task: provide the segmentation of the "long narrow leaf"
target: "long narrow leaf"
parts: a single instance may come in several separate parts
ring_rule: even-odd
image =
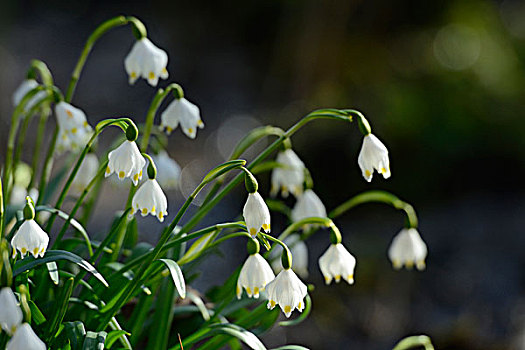
[[[159,259],[158,261],[164,263],[167,267],[170,273],[177,291],[183,300],[186,296],[186,287],[184,277],[180,268],[178,264],[174,261],[170,259]]]

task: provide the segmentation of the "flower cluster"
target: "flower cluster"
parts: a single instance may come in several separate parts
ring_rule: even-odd
[[[6,346],[6,350],[43,350],[47,349],[45,344],[35,333],[28,323],[22,323],[23,319],[23,315],[15,295],[10,287],[5,287],[0,290],[0,327],[11,337]]]

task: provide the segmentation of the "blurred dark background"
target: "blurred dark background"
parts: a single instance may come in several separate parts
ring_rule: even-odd
[[[237,140],[250,128],[268,123],[287,128],[307,112],[320,107],[358,108],[371,120],[374,132],[390,148],[392,178],[386,181],[376,175],[370,185],[362,179],[356,161],[362,138],[356,128],[329,121],[308,125],[293,138],[294,148],[313,174],[315,189],[329,210],[361,190],[386,188],[414,205],[420,216],[420,232],[430,248],[426,272],[393,271],[385,254],[392,238],[402,228],[402,215],[382,205],[365,205],[338,219],[346,245],[358,260],[355,285],[324,286],[316,261],[329,244],[323,233],[310,239],[310,282],[315,284],[313,312],[308,320],[296,328],[276,328],[263,337],[268,347],[290,342],[316,349],[389,349],[406,334],[429,334],[438,349],[525,349],[525,258],[523,252],[525,139],[525,3],[521,1],[358,1],[339,0],[271,1],[212,1],[1,1],[0,6],[0,147],[4,155],[12,105],[10,96],[23,78],[32,57],[47,62],[58,86],[64,90],[87,36],[100,22],[119,14],[136,15],[146,24],[151,41],[168,52],[170,79],[159,84],[163,86],[172,81],[182,84],[187,98],[199,105],[206,126],[192,142],[177,130],[170,138],[170,155],[184,167],[180,190],[169,194],[172,215],[187,192],[204,173],[226,157]],[[129,87],[122,61],[134,42],[129,27],[114,30],[98,42],[81,77],[73,103],[85,111],[92,125],[102,118],[126,114],[141,122],[155,91],[142,80]],[[195,283],[200,288],[222,282],[245,257],[241,242],[228,247],[238,252],[233,260],[216,256]],[[106,228],[110,220],[103,210],[121,208],[128,190],[105,186],[117,195],[102,198],[91,226]],[[240,212],[245,195],[241,189],[206,219],[209,224],[230,220]],[[261,175],[262,192],[267,194],[269,175]],[[101,141],[101,150],[116,133],[109,132]],[[155,219],[140,219],[150,229]]]

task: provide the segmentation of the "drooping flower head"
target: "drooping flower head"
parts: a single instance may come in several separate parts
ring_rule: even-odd
[[[75,152],[83,149],[93,134],[93,130],[87,121],[85,113],[80,109],[75,107],[68,103],[62,101],[56,104],[55,111],[59,128],[59,132],[57,144],[57,147],[60,152],[68,150]]]
[[[389,162],[388,151],[384,144],[374,135],[370,133],[364,137],[362,147],[358,157],[358,163],[361,169],[363,177],[369,182],[372,180],[374,169],[379,173],[382,174],[385,179],[389,178],[391,175]]]
[[[307,278],[309,274],[308,267],[308,248],[305,242],[301,239],[299,234],[294,233],[290,235],[284,239],[284,243],[288,246],[292,254],[293,258],[293,269],[297,274],[303,278]],[[282,246],[276,246],[272,251],[270,255],[272,259],[271,265],[273,269],[276,273],[280,272],[283,268],[280,260],[278,257],[282,254]]]
[[[139,180],[142,179],[143,172],[142,171],[146,163],[146,161],[139,150],[138,147],[134,141],[126,140],[117,148],[112,151],[108,154],[108,165],[105,173],[105,177],[109,177],[112,173],[116,173],[119,179],[121,180],[127,177],[131,178],[135,186],[137,185]]]
[[[72,188],[78,193],[82,192],[96,175],[99,167],[99,162],[96,154],[92,153],[88,153],[85,158],[81,164],[77,173],[72,183]]]
[[[12,338],[9,341],[6,346],[6,350],[46,350],[47,348],[46,344],[36,335],[31,327],[28,323],[23,323],[16,331]]]
[[[388,255],[395,269],[401,269],[404,265],[407,269],[411,269],[415,265],[418,270],[422,270],[425,269],[425,261],[427,254],[427,246],[415,228],[404,228],[394,237],[388,251]]]
[[[269,210],[264,200],[258,192],[250,193],[249,192],[247,200],[243,209],[243,214],[246,224],[247,229],[251,236],[254,238],[261,229],[268,233],[271,229],[270,221],[271,219]]]
[[[341,277],[344,279],[350,284],[354,284],[354,271],[356,263],[356,260],[340,242],[336,244],[331,244],[327,250],[319,259],[319,266],[327,285],[331,283],[332,279],[335,279],[336,283],[340,283]]]
[[[136,41],[131,50],[125,59],[125,69],[129,77],[129,83],[134,84],[138,78],[142,78],[148,81],[151,86],[156,86],[158,82],[159,78],[167,79],[169,75],[166,68],[168,61],[168,56],[165,51],[155,46],[148,38],[145,37]]]
[[[18,304],[16,297],[10,287],[5,287],[0,290],[0,328],[6,332],[11,335],[15,332],[17,328],[21,323],[23,319],[23,315],[21,310]]]
[[[173,100],[163,112],[161,115],[161,124],[160,126],[161,130],[165,130],[168,135],[180,125],[185,134],[192,139],[196,138],[197,128],[203,128],[204,124],[201,119],[199,107],[194,104],[183,97]]]
[[[291,215],[294,222],[300,221],[300,220],[312,217],[327,217],[326,209],[324,205],[318,196],[310,189],[306,189],[303,194],[299,196],[295,205],[292,211]]]
[[[267,295],[269,300],[267,306],[269,309],[273,309],[278,304],[286,317],[290,317],[292,311],[296,309],[300,312],[302,312],[305,306],[304,299],[307,293],[307,287],[297,276],[292,269],[288,268],[281,271],[274,280],[267,284],[266,289]]]
[[[164,217],[168,215],[167,208],[167,199],[156,179],[148,179],[140,187],[135,194],[132,200],[132,215],[137,212],[140,212],[143,217],[149,214],[156,216],[160,222],[164,222]]]
[[[13,104],[16,107],[27,93],[40,85],[33,79],[25,79],[21,84],[15,91],[12,98]],[[46,97],[47,93],[44,91],[38,91],[32,98],[28,100],[23,110],[24,114],[29,111],[41,100]]]
[[[176,189],[180,179],[181,169],[178,163],[174,159],[170,158],[166,151],[162,150],[155,156],[152,157],[157,167],[157,180],[162,188],[167,189]]]
[[[261,291],[265,288],[267,284],[275,278],[275,276],[269,264],[258,252],[249,256],[243,265],[237,282],[236,294],[239,300],[241,297],[243,288],[245,289],[248,296],[251,297],[258,298]]]
[[[13,248],[13,257],[16,256],[17,250],[21,253],[21,258],[25,257],[26,253],[30,253],[36,258],[43,257],[47,248],[49,241],[49,236],[38,224],[34,219],[24,221],[12,239],[11,244]]]
[[[304,172],[305,168],[304,164],[294,151],[291,149],[287,149],[278,153],[276,160],[281,166],[274,169],[271,176],[271,196],[274,196],[281,192],[282,196],[286,198],[290,192],[297,197],[303,192],[303,186],[305,178]]]

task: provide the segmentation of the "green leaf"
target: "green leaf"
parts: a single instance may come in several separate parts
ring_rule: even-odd
[[[302,346],[296,345],[286,345],[281,347],[270,349],[273,350],[309,350],[311,349]]]
[[[221,334],[229,335],[238,339],[244,343],[252,349],[257,350],[266,350],[266,348],[262,342],[251,332],[237,325],[228,323],[224,324],[222,323],[220,324],[216,324],[209,326],[210,333],[206,337],[210,335]]]
[[[284,131],[280,128],[268,125],[269,126],[264,126],[253,129],[240,140],[234,150],[230,158],[231,159],[239,158],[248,148],[262,138],[270,135],[281,136],[284,134]]]
[[[97,332],[88,331],[85,337],[83,345],[82,350],[103,350],[107,333],[103,331],[97,333]]]
[[[108,333],[106,338],[105,341],[105,347],[109,349],[113,346],[113,345],[120,337],[125,336],[130,336],[130,333],[127,332],[123,330],[113,330]]]
[[[15,267],[13,274],[16,276],[20,274],[33,268],[46,263],[60,260],[64,260],[69,261],[76,264],[88,272],[94,275],[104,286],[109,287],[109,285],[101,274],[88,262],[75,254],[67,251],[59,250],[50,250],[45,253],[44,257],[35,259],[34,257],[30,256],[16,262]]]
[[[46,264],[47,270],[48,268],[49,275],[54,284],[57,285],[59,284],[59,272],[57,264],[54,262],[50,262]]]
[[[170,273],[174,283],[176,289],[182,299],[184,299],[186,295],[186,287],[184,277],[180,268],[178,264],[174,261],[170,259],[160,259],[156,261],[164,263],[167,267]]]
[[[47,321],[45,317],[35,303],[31,300],[29,300],[28,303],[31,312],[31,316],[32,322],[33,322],[37,325],[39,325]]]
[[[124,132],[125,132],[128,126],[128,125],[125,121],[117,119],[105,119],[98,123],[95,128],[95,133],[99,133],[106,127],[112,125],[120,127]]]
[[[189,298],[195,305],[198,309],[202,316],[205,321],[209,321],[210,319],[210,314],[203,301],[198,295],[192,292],[190,292],[187,294]]]
[[[198,257],[202,251],[206,249],[208,246],[215,238],[218,235],[219,231],[213,231],[202,236],[198,238],[186,252],[182,258],[178,260],[178,265],[183,265],[192,261]]]
[[[72,226],[81,234],[85,241],[89,252],[90,258],[93,254],[93,251],[91,242],[88,234],[84,227],[76,220],[73,217],[70,221],[70,225]],[[56,214],[61,218],[67,221],[70,215],[58,209],[47,206],[37,206],[35,209],[36,212],[42,211],[46,211],[51,213]]]
[[[72,294],[74,285],[74,278],[69,278],[64,284],[59,295],[56,300],[53,308],[54,314],[50,321],[50,324],[48,328],[48,340],[53,339],[56,335],[67,311],[69,303],[69,300]]]
[[[84,339],[86,333],[85,328],[83,323],[79,321],[73,322],[64,322],[66,336],[69,340],[70,346],[72,350],[81,350]]]

